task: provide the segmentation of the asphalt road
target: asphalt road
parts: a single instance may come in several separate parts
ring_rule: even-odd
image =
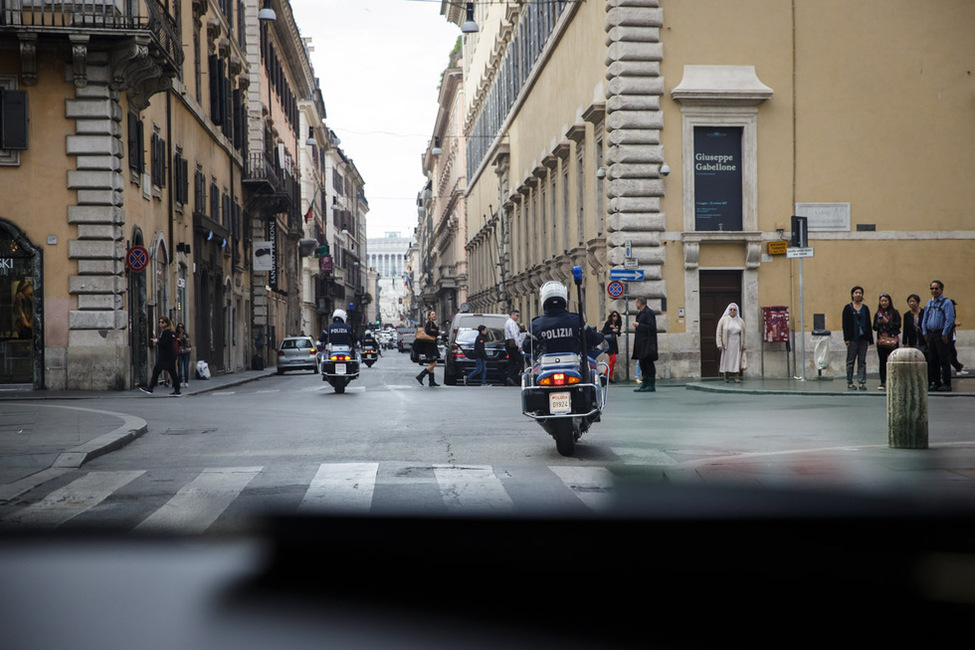
[[[129,394],[99,398],[97,408],[144,418],[148,431],[126,446],[58,476],[0,506],[0,529],[106,528],[125,531],[160,530],[191,533],[242,529],[258,514],[323,511],[384,513],[551,512],[582,514],[607,508],[630,480],[669,485],[721,485],[767,488],[795,487],[854,491],[859,494],[906,494],[929,503],[970,497],[975,483],[975,433],[971,428],[972,400],[940,400],[930,406],[930,450],[896,450],[888,448],[884,400],[819,396],[728,394],[663,387],[653,394],[634,393],[629,385],[613,385],[604,419],[582,438],[573,458],[560,457],[551,438],[520,412],[520,390],[512,387],[432,387],[418,385],[407,356],[391,351],[339,395],[316,374],[299,371],[179,399],[158,395],[135,399]],[[36,429],[56,413],[65,427],[66,410],[51,402],[22,417],[23,426]]]

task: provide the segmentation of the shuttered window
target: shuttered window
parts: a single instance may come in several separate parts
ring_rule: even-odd
[[[145,168],[144,147],[144,130],[143,123],[137,114],[130,112],[128,116],[128,155],[129,167],[132,171],[140,174],[144,172]]]
[[[0,88],[0,150],[11,151],[24,150],[28,149],[28,104],[26,91],[5,89]]]

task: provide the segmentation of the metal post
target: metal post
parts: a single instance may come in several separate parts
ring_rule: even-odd
[[[626,370],[626,381],[630,381],[629,359],[629,348],[628,344],[629,334],[629,302],[628,283],[623,281],[624,289],[624,303],[625,317],[623,322],[624,342],[624,354]]]
[[[801,380],[805,381],[805,361],[806,357],[805,352],[804,321],[804,296],[803,292],[804,288],[803,279],[803,258],[799,258],[799,289],[800,311],[799,329],[800,345],[800,358],[799,363],[801,368],[800,375]]]

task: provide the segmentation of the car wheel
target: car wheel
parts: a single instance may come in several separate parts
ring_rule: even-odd
[[[285,371],[281,368],[277,368],[276,371],[278,375],[282,375]]]

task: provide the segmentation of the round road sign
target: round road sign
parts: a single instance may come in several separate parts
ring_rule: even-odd
[[[135,272],[140,272],[145,270],[149,263],[149,253],[145,247],[136,245],[131,247],[128,251],[126,257],[126,263],[128,268]]]
[[[610,296],[614,298],[618,298],[623,295],[624,291],[624,285],[619,281],[611,281],[607,286],[607,291]]]

